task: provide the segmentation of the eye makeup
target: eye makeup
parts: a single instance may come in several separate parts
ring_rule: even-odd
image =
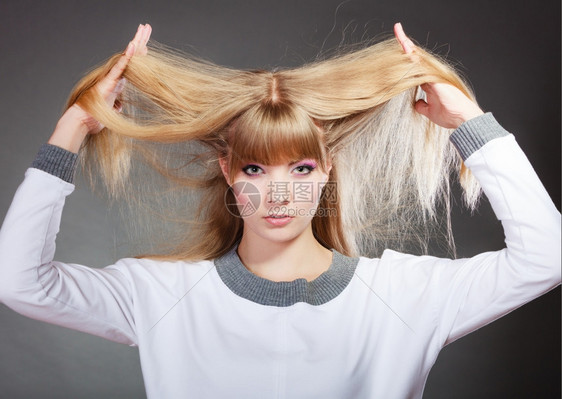
[[[251,176],[256,176],[261,174],[265,172],[263,170],[260,166],[253,164],[249,164],[243,167],[242,166],[242,170],[246,175]]]
[[[299,161],[291,162],[287,164],[290,168],[291,173],[298,175],[307,175],[317,168],[318,165],[316,161],[312,159],[305,159]],[[249,176],[257,176],[266,173],[265,168],[257,164],[253,163],[249,163],[241,168],[243,173]],[[274,165],[275,168],[278,165]]]
[[[313,160],[304,160],[296,163],[299,164],[293,168],[293,172],[294,171],[299,175],[305,175],[310,174],[313,170],[317,168],[317,162]]]

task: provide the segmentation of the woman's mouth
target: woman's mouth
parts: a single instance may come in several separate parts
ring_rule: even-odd
[[[264,217],[265,220],[272,225],[277,226],[283,226],[289,223],[292,219],[292,217],[285,215],[272,215]]]

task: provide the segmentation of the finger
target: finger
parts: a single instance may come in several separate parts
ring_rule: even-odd
[[[151,26],[147,23],[143,28],[140,40],[138,46],[136,54],[142,55],[146,55],[147,53],[147,44],[150,38],[150,37],[152,30]]]
[[[421,100],[416,101],[415,106],[415,110],[419,113],[427,117],[429,116],[429,107],[428,103],[423,100],[419,99]]]
[[[135,36],[132,41],[135,45],[135,53],[138,54],[142,52],[142,49],[145,44],[143,41],[144,41],[145,33],[146,29],[146,25],[142,24],[140,24],[136,33]]]
[[[136,44],[138,44],[142,36],[144,26],[143,24],[139,24],[139,25],[136,32],[134,37],[131,41]]]
[[[151,26],[148,24],[146,24],[143,31],[141,42],[142,45],[146,45],[148,42],[149,41],[152,30]]]
[[[140,24],[136,34],[132,41],[135,45],[135,54],[140,55],[145,55],[147,52],[146,48],[146,44],[149,39],[151,31],[151,27],[147,23],[146,25]]]
[[[411,54],[414,50],[415,47],[413,42],[406,36],[402,27],[401,23],[396,23],[394,26],[394,31],[396,39],[398,40],[402,47],[405,54]]]
[[[134,37],[131,41],[135,46],[135,50],[138,51],[142,37],[144,28],[144,25],[140,24]]]
[[[116,82],[120,78],[128,63],[135,51],[135,46],[133,42],[130,42],[124,54],[120,57],[118,61],[112,68],[106,77],[109,81]]]

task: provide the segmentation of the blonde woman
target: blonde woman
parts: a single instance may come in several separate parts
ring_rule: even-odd
[[[464,83],[448,66],[412,43],[397,24],[396,39],[288,71],[238,71],[179,56],[164,49],[146,48],[152,28],[142,24],[126,51],[84,78],[77,86],[48,144],[43,146],[18,191],[0,233],[0,300],[25,315],[138,347],[148,397],[420,398],[430,369],[442,347],[560,284],[560,216],[511,134],[502,129],[490,114],[483,114]],[[65,198],[73,191],[72,181],[78,152],[82,153],[87,172],[98,173],[110,194],[162,218],[167,245],[148,249],[153,254],[124,259],[101,270],[53,261],[56,235]],[[468,206],[475,206],[480,184],[504,226],[507,248],[463,260],[409,255],[395,251],[408,242],[423,246],[449,204],[448,176],[458,171]],[[164,189],[155,189],[148,175],[152,170]]]

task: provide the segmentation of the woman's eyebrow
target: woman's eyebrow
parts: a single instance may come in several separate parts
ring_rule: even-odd
[[[288,166],[293,166],[293,165],[301,162],[310,161],[316,162],[317,161],[312,158],[303,158],[295,161],[289,162]]]

